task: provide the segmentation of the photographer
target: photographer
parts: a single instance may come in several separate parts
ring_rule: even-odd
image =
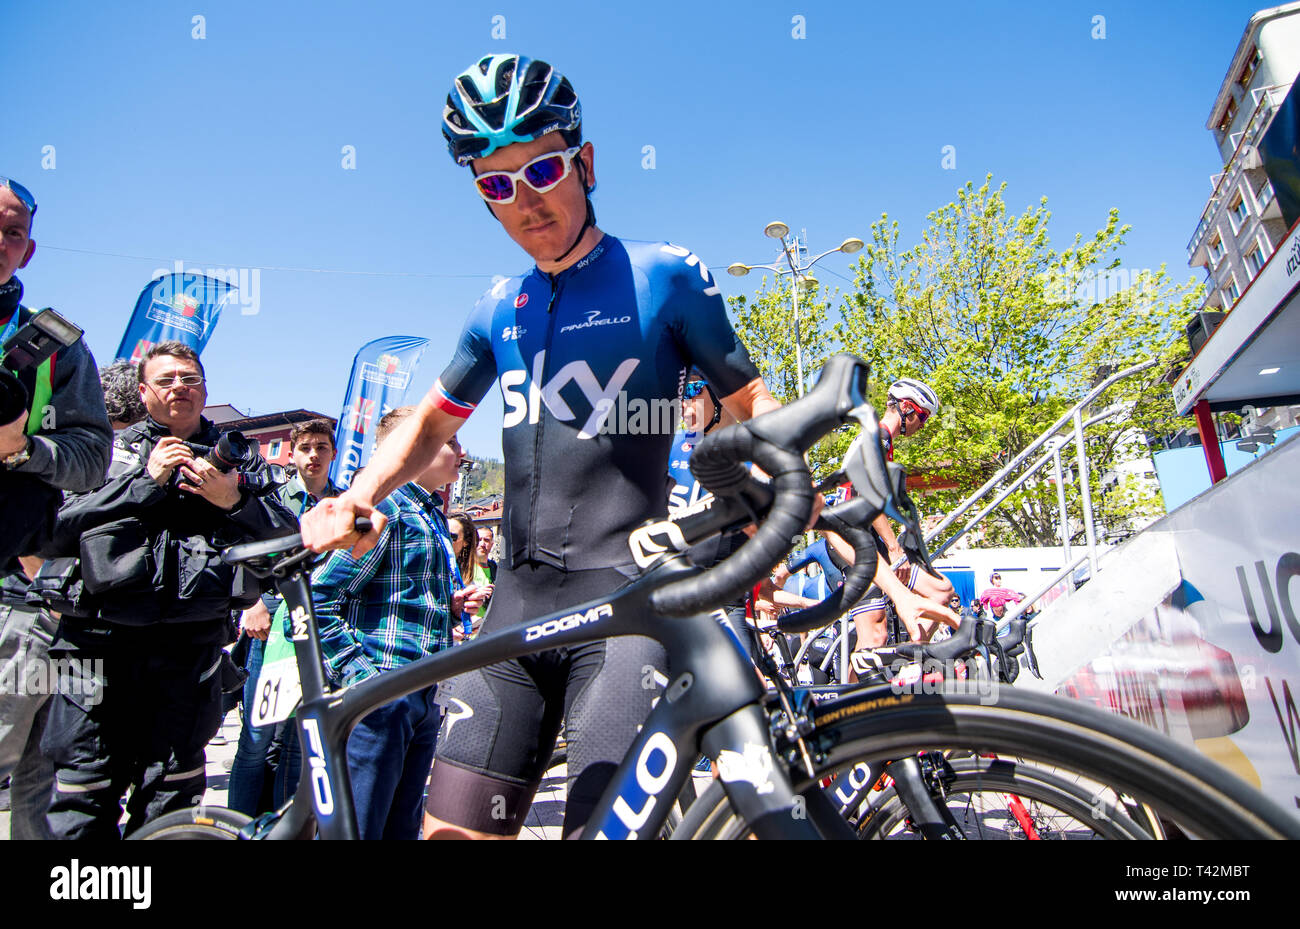
[[[59,513],[53,544],[62,555],[78,554],[87,602],[78,604],[80,617],[65,613],[52,654],[79,660],[64,663],[72,680],[53,698],[43,748],[56,767],[56,785],[47,822],[58,838],[116,838],[122,796],[132,786],[127,835],[158,815],[199,802],[206,787],[204,747],[220,727],[220,666],[222,646],[230,640],[230,611],[251,605],[260,591],[254,579],[221,563],[219,549],[243,541],[291,533],[297,522],[278,500],[268,467],[254,449],[240,448],[201,415],[206,399],[205,376],[196,352],[178,342],[162,342],[148,351],[139,365],[139,389],[148,417],[118,434],[107,481],[98,491],[70,498]]]
[[[55,619],[48,611],[26,605],[26,589],[41,562],[28,556],[46,540],[64,490],[87,491],[101,484],[108,466],[112,439],[93,359],[74,327],[66,327],[71,338],[40,362],[30,355],[34,311],[22,306],[23,286],[13,274],[28,264],[36,247],[30,236],[37,203],[29,191],[19,183],[0,176],[0,344],[10,345],[0,362],[0,521],[0,682],[0,721],[0,784],[12,774],[10,836],[27,839],[45,837],[45,805],[54,775],[38,748],[47,710],[48,675],[40,674],[31,687],[25,681],[46,665]]]
[[[0,540],[0,573],[18,571],[16,556],[31,554],[38,548],[58,506],[60,490],[87,491],[101,484],[109,462],[112,431],[108,423],[94,361],[80,338],[36,364],[21,364],[12,348],[4,353],[4,370],[0,375],[0,507],[7,528]],[[16,182],[0,176],[0,345],[20,341],[35,313],[21,304],[23,285],[13,274],[28,264],[36,247],[30,235],[37,206],[29,190]]]

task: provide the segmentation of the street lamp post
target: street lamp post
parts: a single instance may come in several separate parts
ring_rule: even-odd
[[[764,230],[766,236],[780,240],[787,266],[783,268],[775,264],[755,264],[733,263],[727,269],[729,274],[739,277],[745,276],[752,270],[759,268],[773,271],[776,275],[789,274],[792,279],[792,298],[794,318],[797,383],[797,395],[803,396],[805,388],[802,359],[799,301],[799,289],[800,277],[809,283],[815,283],[815,279],[807,273],[819,260],[833,253],[852,254],[864,248],[864,241],[855,237],[847,238],[838,246],[823,253],[808,261],[802,261],[799,256],[798,239],[788,240],[790,231],[788,225],[778,220],[768,224]]]

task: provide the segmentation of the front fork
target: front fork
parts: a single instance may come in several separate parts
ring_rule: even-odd
[[[750,704],[705,732],[702,744],[705,754],[716,761],[719,777],[734,809],[760,839],[817,839],[823,837],[815,824],[822,819],[816,793],[810,804],[810,797],[796,794],[783,766],[772,750],[767,716],[760,707]]]

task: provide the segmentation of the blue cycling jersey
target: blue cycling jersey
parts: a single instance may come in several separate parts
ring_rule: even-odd
[[[711,496],[699,483],[690,470],[689,465],[691,453],[703,437],[700,433],[690,432],[679,432],[674,438],[670,452],[668,473],[669,481],[669,491],[668,508],[672,510],[692,506]]]
[[[622,241],[607,234],[583,260],[553,276],[538,270],[499,283],[478,302],[467,323],[454,356],[434,387],[435,404],[444,411],[467,418],[495,381],[504,399],[505,512],[502,526],[511,565],[530,560],[572,571],[632,564],[626,536],[643,521],[665,515],[663,462],[668,459],[687,371],[697,366],[722,397],[734,392],[760,376],[728,321],[720,292],[707,268],[688,250],[666,243]]]

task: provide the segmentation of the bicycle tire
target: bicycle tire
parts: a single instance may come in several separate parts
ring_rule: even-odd
[[[815,759],[813,779],[803,771],[792,748],[777,746],[796,790],[805,790],[814,782],[864,761],[886,761],[934,749],[1028,759],[1054,769],[1071,772],[1152,808],[1187,833],[1204,838],[1300,838],[1300,820],[1204,756],[1134,722],[1067,699],[1000,688],[992,703],[981,702],[980,696],[948,690],[935,693],[896,693],[888,685],[859,690],[813,709],[813,731],[806,739]],[[673,838],[740,838],[749,830],[735,815],[720,785],[716,784],[693,804]]]
[[[166,814],[148,823],[130,837],[134,840],[238,840],[240,831],[253,819],[242,813],[222,807],[207,807],[200,805]]]
[[[1119,807],[1082,786],[1047,769],[1007,759],[973,757],[950,762],[952,777],[944,779],[945,799],[951,816],[968,839],[1007,839],[1028,838],[1008,805],[1008,793],[1026,802],[1024,809],[1035,829],[1037,839],[1096,838],[1118,840],[1140,840],[1152,838]],[[870,840],[912,836],[910,832],[901,836],[894,831],[905,823],[908,811],[892,785],[871,798],[865,814],[857,818],[858,838]],[[986,794],[993,795],[987,807],[982,799]]]

